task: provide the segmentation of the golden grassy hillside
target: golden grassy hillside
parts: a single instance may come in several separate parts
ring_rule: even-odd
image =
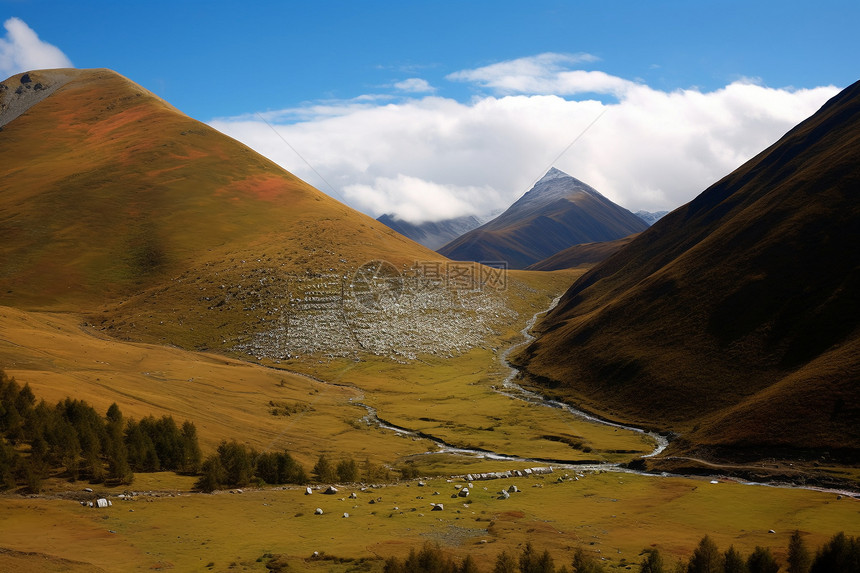
[[[543,334],[516,359],[537,379],[607,415],[686,433],[675,447],[720,446],[720,450],[704,449],[702,455],[785,456],[814,457],[830,454],[851,463],[860,451],[858,364],[860,257],[860,204],[857,199],[860,175],[860,83],[849,87],[765,151],[650,228],[628,246],[578,280],[540,327]]]
[[[369,258],[387,258],[396,264],[440,257],[395,233],[390,229],[332,199],[236,141],[183,114],[159,98],[111,70],[57,70],[70,78],[61,88],[4,127],[0,141],[0,235],[0,304],[34,308],[76,310],[112,303],[209,262],[277,257],[282,266],[303,271],[360,264]],[[34,78],[53,71],[33,72]],[[5,81],[13,86],[19,75]]]

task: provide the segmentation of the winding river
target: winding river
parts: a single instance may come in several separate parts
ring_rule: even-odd
[[[368,413],[361,419],[366,423],[404,436],[429,440],[435,444],[436,449],[418,455],[428,455],[441,453],[495,460],[534,464],[581,471],[607,471],[655,477],[685,477],[665,472],[653,473],[630,468],[618,463],[575,462],[542,458],[520,457],[478,448],[464,448],[450,444],[432,435],[393,424],[379,417],[376,409],[358,400],[355,405],[363,407]],[[655,443],[654,451],[640,457],[645,458],[656,456],[665,450],[669,442],[666,437],[655,432],[606,420],[524,388],[515,382],[519,371],[506,360],[512,352],[527,345],[536,338],[530,333],[540,316],[552,310],[560,302],[558,296],[547,309],[534,314],[521,331],[523,339],[509,347],[499,354],[500,364],[509,370],[500,387],[494,387],[495,391],[512,399],[524,401],[537,406],[557,409],[566,412],[573,418],[649,436]],[[811,490],[838,494],[860,498],[860,494],[854,491],[817,486],[785,483],[764,483],[732,478],[732,480],[747,485]],[[702,479],[726,478],[723,476],[697,476]],[[360,390],[354,386],[349,387]]]
[[[514,344],[499,354],[500,363],[509,371],[500,387],[494,386],[495,391],[512,399],[524,401],[537,406],[558,409],[566,412],[574,418],[646,435],[655,441],[655,449],[644,457],[652,457],[662,452],[668,445],[667,438],[654,432],[602,419],[582,411],[562,402],[548,398],[536,392],[525,389],[514,381],[520,372],[508,362],[507,358],[514,351],[530,343],[534,338],[531,332],[539,317],[555,308],[559,301],[558,296],[547,309],[535,313],[521,331],[523,340]],[[436,450],[426,452],[425,455],[443,453],[505,461],[553,465],[553,466],[585,470],[608,470],[629,473],[647,473],[625,467],[618,463],[573,462],[568,460],[520,457],[477,448],[465,448],[452,445],[434,436],[393,424],[379,417],[377,411],[370,406],[361,402],[355,402],[367,410],[367,415],[362,419],[367,423],[405,436],[426,439],[436,444]]]

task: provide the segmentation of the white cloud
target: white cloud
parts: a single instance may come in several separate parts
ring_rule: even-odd
[[[5,78],[20,72],[38,69],[72,67],[71,61],[60,49],[39,39],[38,35],[21,19],[13,17],[6,20],[3,25],[6,31],[5,37],[0,39],[0,77]]]
[[[399,91],[411,93],[433,93],[437,90],[425,80],[420,78],[410,78],[394,84],[394,86]]]
[[[416,223],[431,220],[438,220],[456,217],[478,210],[484,212],[491,211],[500,199],[498,192],[489,186],[460,186],[448,184],[441,184],[419,178],[398,174],[395,178],[377,177],[369,184],[357,184],[347,185],[343,191],[346,199],[362,205],[376,214],[395,213],[402,219]]]
[[[567,54],[546,53],[538,55],[502,62],[470,70],[458,71],[447,76],[448,80],[469,82],[491,89],[500,94],[532,94],[573,95],[585,93],[613,94],[618,95],[635,86],[633,82],[598,71],[572,70],[568,69],[569,65],[585,62],[595,62],[597,58],[588,54],[571,55]]]
[[[389,211],[413,222],[482,213],[508,206],[530,187],[549,165],[596,117],[601,116],[589,131],[555,162],[555,166],[588,183],[615,202],[633,211],[675,209],[772,143],[839,91],[833,86],[804,89],[774,89],[742,79],[710,93],[694,89],[666,92],[597,71],[584,76],[564,67],[575,63],[575,56],[544,55],[507,62],[496,78],[522,77],[521,85],[568,86],[567,91],[546,95],[523,88],[514,94],[485,96],[466,102],[434,96],[409,99],[332,102],[273,114],[279,132],[337,191],[332,194],[374,217]],[[332,192],[307,165],[264,124],[247,117],[212,121],[214,127],[246,143],[323,190]],[[618,98],[614,103],[564,98],[576,85],[610,90]],[[493,80],[488,68],[470,80],[486,85]],[[455,79],[467,80],[465,71]]]

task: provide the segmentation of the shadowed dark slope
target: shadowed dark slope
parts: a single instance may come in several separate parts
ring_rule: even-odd
[[[438,250],[442,254],[454,260],[487,261],[506,261],[510,268],[521,269],[576,244],[615,240],[646,229],[648,225],[637,216],[615,204],[584,183],[558,170],[553,168],[528,192],[497,218],[465,234]]]
[[[853,84],[776,143],[686,205],[669,214],[627,246],[578,280],[539,327],[542,334],[516,358],[529,374],[596,411],[660,427],[686,430],[687,443],[739,447],[841,448],[856,452],[860,442],[860,383],[858,342],[860,267],[860,84]]]
[[[574,268],[586,265],[594,265],[605,260],[627,245],[639,235],[638,233],[612,241],[578,244],[563,250],[543,260],[528,266],[525,270],[534,270],[549,271]]]

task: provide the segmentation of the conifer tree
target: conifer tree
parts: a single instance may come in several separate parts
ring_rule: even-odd
[[[214,454],[204,460],[201,469],[201,477],[194,483],[194,488],[206,493],[210,493],[222,487],[226,479],[226,472],[221,464],[220,455]]]
[[[385,562],[383,570],[384,573],[406,573],[405,564],[395,556],[390,556]]]
[[[822,547],[818,551],[810,569],[810,573],[855,573],[860,570],[860,539],[846,536],[842,531],[835,535]]]
[[[191,422],[186,420],[183,424],[181,429],[182,447],[182,462],[178,469],[185,473],[193,474],[198,472],[201,463],[202,455],[198,440],[196,426]]]
[[[14,489],[16,485],[15,473],[17,464],[17,454],[12,447],[7,445],[1,433],[0,436],[0,490],[5,489]]]
[[[518,573],[518,567],[516,559],[505,551],[503,551],[497,555],[493,573]]]
[[[287,451],[278,455],[278,472],[281,483],[285,483],[304,484],[308,482],[308,477],[304,469]]]
[[[747,560],[747,567],[750,573],[778,573],[779,569],[779,565],[775,560],[769,549],[756,546],[753,552]]]
[[[235,486],[241,487],[249,484],[254,472],[254,460],[256,453],[247,449],[244,445],[233,440],[230,442],[222,441],[217,450],[221,465],[226,473],[225,483]]]
[[[337,480],[341,483],[354,483],[359,481],[359,473],[357,463],[351,458],[339,461],[336,467]]]
[[[640,573],[662,573],[664,572],[662,556],[657,548],[649,548],[644,550],[642,554],[644,557],[640,564]]]
[[[700,541],[693,554],[689,562],[687,569],[687,573],[721,573],[723,570],[723,560],[716,544],[707,534]]]
[[[335,469],[323,453],[318,458],[318,462],[314,465],[313,472],[316,481],[323,483],[333,483],[337,481],[337,475]]]
[[[463,560],[458,570],[458,573],[479,573],[479,570],[475,561],[473,557],[468,553]]]
[[[724,554],[724,573],[748,573],[747,565],[742,556],[732,545]]]
[[[574,553],[572,564],[572,569],[574,573],[602,573],[604,570],[603,566],[592,556],[587,554],[581,547],[578,547]]]
[[[788,573],[808,573],[812,563],[812,558],[810,553],[804,542],[799,530],[795,530],[790,539],[788,550]]]

